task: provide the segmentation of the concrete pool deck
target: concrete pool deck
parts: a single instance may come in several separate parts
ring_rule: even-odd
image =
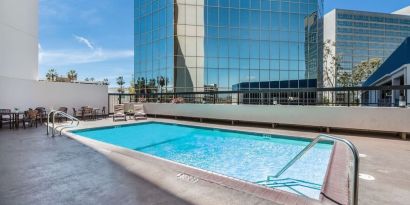
[[[6,128],[0,129],[0,204],[4,205],[47,204],[85,204],[89,205],[102,204],[123,204],[127,205],[142,204],[169,204],[178,205],[191,204],[136,176],[87,146],[65,137],[57,137],[53,138],[45,136],[46,130],[45,125],[38,128],[33,128],[13,130]]]
[[[45,127],[35,129],[17,130],[0,129],[0,174],[0,201],[4,201],[8,204],[25,204],[35,202],[43,202],[47,204],[62,202],[75,204],[81,201],[83,205],[95,203],[104,204],[115,201],[119,204],[161,204],[165,201],[169,204],[186,204],[190,203],[161,189],[157,186],[128,172],[120,166],[110,162],[104,156],[81,144],[65,137],[47,138],[45,134]],[[410,199],[410,143],[387,135],[366,135],[333,133],[331,134],[351,140],[357,147],[362,155],[360,167],[360,173],[371,175],[376,179],[371,181],[361,179],[359,185],[359,204],[406,204]],[[265,132],[275,134],[311,137],[317,136],[318,132],[277,129],[265,127],[245,126],[234,126],[223,124],[201,123],[189,121],[162,119],[153,119],[158,121],[171,122],[183,122],[184,124],[203,125],[221,128],[233,128],[246,131]],[[113,124],[111,119],[81,122],[81,128],[104,126]],[[252,201],[262,204],[276,204],[258,199]],[[125,122],[117,122],[114,124],[136,123],[132,120]],[[232,204],[240,204],[240,201],[234,200]],[[71,183],[70,177],[74,179],[75,184]],[[102,173],[96,177],[94,173]],[[213,205],[218,201],[216,197]],[[244,198],[253,198],[249,195]]]

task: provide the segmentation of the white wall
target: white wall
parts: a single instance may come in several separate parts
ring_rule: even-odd
[[[78,108],[82,106],[89,106],[101,108],[105,105],[107,108],[108,100],[108,87],[105,85],[95,85],[83,84],[67,83],[53,82],[29,80],[0,77],[0,108],[4,108],[11,109],[18,108],[21,110],[38,107],[40,106],[48,109],[53,108],[58,109],[58,107],[68,107],[70,115],[72,112],[72,108]]]
[[[339,128],[397,132],[405,132],[410,133],[410,108],[387,108],[365,107],[339,107],[331,106],[327,107],[323,106],[293,106],[279,105],[275,106],[269,105],[244,105],[200,104],[166,104],[144,103],[144,109],[147,114],[152,114],[174,116],[182,116],[200,118],[218,119],[270,123],[276,123],[311,126],[318,126]]]
[[[0,76],[7,77],[36,80],[38,78],[38,0],[0,0]]]
[[[324,15],[324,31],[323,35],[325,41],[326,40],[328,39],[334,41],[336,40],[336,10],[334,9]]]

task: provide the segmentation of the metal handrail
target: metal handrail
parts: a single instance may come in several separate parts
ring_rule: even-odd
[[[57,128],[61,128],[60,131],[60,135],[61,135],[63,130],[69,128],[76,127],[78,126],[80,121],[76,118],[62,111],[55,110],[51,110],[47,118],[47,135],[49,134],[49,130],[50,126],[49,127],[50,117],[51,113],[52,115],[52,121],[53,125],[52,130],[52,134],[53,138],[55,135],[55,130],[56,132]],[[67,118],[71,120],[71,124],[69,125],[60,125],[56,127],[55,126],[55,117],[56,115],[60,115]],[[74,120],[77,124],[76,125],[72,125],[74,124]]]
[[[348,140],[332,136],[323,134],[320,134],[310,143],[302,150],[290,161],[275,175],[267,178],[278,178],[308,151],[322,139],[328,139],[341,142],[347,145],[352,153],[354,162],[353,164],[354,168],[353,181],[353,191],[352,189],[353,197],[353,205],[357,205],[358,203],[358,186],[359,164],[359,153],[354,145],[349,141]]]

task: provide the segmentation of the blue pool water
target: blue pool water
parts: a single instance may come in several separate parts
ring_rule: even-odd
[[[274,175],[311,141],[301,138],[295,138],[273,135],[264,135],[260,134],[180,125],[152,122],[131,125],[73,131],[75,134],[138,151],[217,173],[243,180],[268,186],[318,199],[323,182],[333,145],[329,143],[320,143],[310,150],[278,179],[274,181],[267,181],[267,177]]]

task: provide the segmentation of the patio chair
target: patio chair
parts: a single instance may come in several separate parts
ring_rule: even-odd
[[[94,119],[94,112],[93,108],[88,107],[84,107],[83,109],[82,118],[83,120],[87,119],[87,118],[91,120],[92,119]]]
[[[44,107],[38,107],[34,109],[38,111],[38,117],[40,121],[40,123],[43,123],[43,120],[48,117],[47,116],[46,109]]]
[[[34,110],[30,109],[29,110],[24,112],[24,116],[22,120],[23,124],[23,128],[25,129],[26,127],[26,123],[29,123],[32,128],[35,123],[36,128],[38,127],[38,123],[39,119],[38,110]]]
[[[68,108],[66,107],[61,107],[57,110],[60,111],[61,111],[67,114],[68,110]],[[57,122],[62,122],[62,119],[66,119],[64,120],[67,121],[67,118],[66,117],[58,116],[57,120],[59,121]]]
[[[12,115],[9,113],[11,113],[11,109],[0,109],[0,128],[2,128],[4,122],[5,123],[9,123],[10,129],[12,129]]]
[[[134,118],[135,120],[142,119],[147,119],[147,116],[145,112],[144,111],[143,104],[135,104],[134,107]]]
[[[131,103],[123,103],[124,105],[124,109],[125,113],[132,113],[133,109],[133,104]]]
[[[104,105],[101,111],[101,115],[105,118],[107,118],[106,109],[106,108]]]
[[[78,111],[74,108],[72,108],[73,110],[73,116],[76,118],[82,118],[83,115],[83,111]]]
[[[119,105],[114,105],[114,109],[113,120],[115,122],[117,118],[121,118],[120,119],[125,121],[127,120],[126,118],[126,114],[124,112],[124,105],[122,104],[117,104]]]

